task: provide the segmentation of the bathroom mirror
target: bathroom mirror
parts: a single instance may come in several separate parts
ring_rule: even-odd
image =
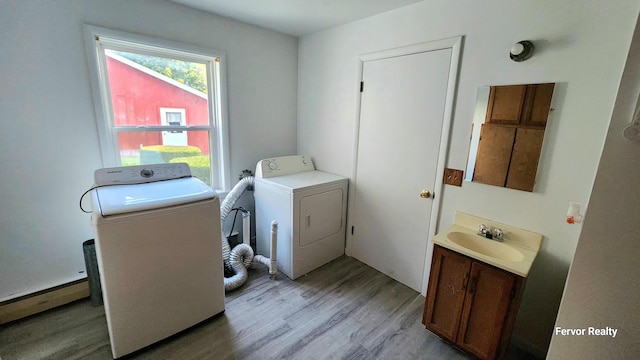
[[[472,126],[472,134],[466,171],[465,180],[532,192],[534,185],[545,131],[551,107],[554,83],[531,84],[486,86],[478,88]]]

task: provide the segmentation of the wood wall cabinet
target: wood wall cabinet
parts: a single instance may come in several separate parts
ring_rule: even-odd
[[[516,127],[509,127],[487,124],[482,124],[480,137],[473,176],[473,181],[498,186],[505,186],[509,169],[516,131]]]
[[[524,282],[523,278],[444,248],[435,245],[427,294],[423,316],[423,323],[426,328],[455,345],[481,359],[495,359],[503,357],[506,351]]]
[[[507,175],[505,186],[509,188],[529,191],[533,191],[536,177],[539,160],[543,142],[545,129],[527,128],[517,128],[515,135],[509,168]]]
[[[490,89],[485,123],[499,124],[504,125],[520,125],[545,126],[548,116],[554,87],[555,83],[546,83],[544,84],[510,85],[504,86],[491,86]]]
[[[509,127],[483,123],[474,170],[473,181],[488,184],[528,191],[532,191],[535,184],[537,169],[543,142],[545,129],[540,128]]]
[[[545,130],[550,108],[553,91],[555,83],[542,84],[515,85],[503,86],[491,86],[490,91],[485,122],[482,126],[474,170],[473,181],[493,185],[528,191],[533,191]]]
[[[540,126],[545,127],[547,122],[551,105],[552,97],[555,85],[554,83],[548,83],[544,84],[527,85],[527,95],[530,102],[525,108],[524,112],[526,115],[522,120],[522,125]]]
[[[508,124],[515,125],[520,123],[523,110],[525,103],[525,98],[527,85],[511,85],[507,86],[491,86],[490,90],[485,123],[502,124]]]

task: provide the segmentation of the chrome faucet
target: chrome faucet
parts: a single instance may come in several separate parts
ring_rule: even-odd
[[[504,238],[504,235],[503,230],[502,230],[498,228],[494,228],[492,231],[493,236],[493,240],[500,241],[498,242],[503,242]]]
[[[487,237],[487,234],[491,233],[491,232],[488,227],[484,224],[480,224],[479,227],[479,229],[477,235],[479,235],[483,237]]]
[[[501,242],[504,240],[504,235],[503,230],[502,230],[498,228],[491,228],[484,224],[480,224],[479,229],[477,234],[488,239],[490,239]]]

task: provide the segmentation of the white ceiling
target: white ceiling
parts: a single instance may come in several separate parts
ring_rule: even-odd
[[[301,36],[385,12],[418,2],[423,0],[170,0],[176,3],[223,16],[295,36]]]

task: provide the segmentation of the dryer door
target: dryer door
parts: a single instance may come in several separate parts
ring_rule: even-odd
[[[310,244],[336,234],[342,230],[343,208],[344,192],[342,188],[338,188],[329,191],[303,197],[300,201],[300,206],[299,221],[300,227],[299,246],[303,247]]]

